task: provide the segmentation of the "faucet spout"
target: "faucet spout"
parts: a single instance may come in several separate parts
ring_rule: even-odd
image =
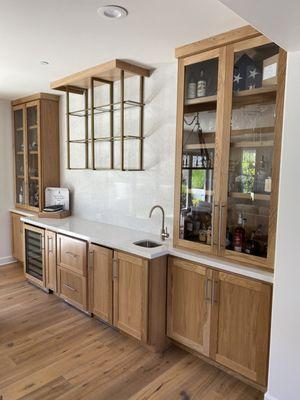
[[[161,236],[162,240],[164,240],[169,237],[169,233],[167,231],[167,227],[165,227],[165,213],[163,207],[159,205],[156,205],[152,207],[149,213],[149,218],[151,218],[153,211],[157,208],[161,210],[162,214],[162,219]]]

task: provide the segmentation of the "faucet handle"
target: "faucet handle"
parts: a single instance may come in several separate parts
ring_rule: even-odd
[[[162,231],[161,236],[163,241],[164,240],[167,238],[169,238],[169,234],[167,230],[167,227],[165,227]]]

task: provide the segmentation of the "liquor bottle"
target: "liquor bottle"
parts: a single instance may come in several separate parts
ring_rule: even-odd
[[[251,235],[251,239],[246,241],[245,252],[245,253],[253,255],[259,255],[260,249],[260,247],[258,243],[255,239],[255,231],[252,231]]]
[[[206,244],[211,245],[212,239],[212,228],[213,227],[209,226],[206,233]]]
[[[202,97],[206,96],[206,81],[204,77],[204,73],[202,69],[200,73],[200,78],[197,83],[197,97]]]
[[[19,204],[23,204],[24,200],[23,186],[21,184],[19,192]]]
[[[245,247],[245,230],[244,226],[245,222],[245,219],[242,218],[242,214],[240,213],[239,212],[238,221],[238,226],[235,228],[233,238],[233,245],[234,251],[240,252],[244,252],[243,251]]]
[[[264,159],[264,156],[262,155],[260,160],[258,166],[255,179],[255,192],[258,193],[264,193],[265,189],[265,181],[267,177],[266,170],[266,163]]]

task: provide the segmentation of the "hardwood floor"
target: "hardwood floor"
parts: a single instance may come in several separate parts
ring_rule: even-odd
[[[263,399],[263,394],[180,349],[172,347],[162,355],[153,354],[130,339],[69,306],[54,295],[48,295],[25,281],[21,269],[15,264],[7,266],[0,267],[0,398],[4,400],[20,399],[25,400],[75,400],[79,399],[90,400],[187,400],[191,399],[212,400],[246,400]]]

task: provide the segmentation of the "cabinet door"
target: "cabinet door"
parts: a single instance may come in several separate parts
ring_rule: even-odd
[[[271,294],[272,290],[271,285],[263,283],[247,278],[237,276],[222,272],[216,273],[214,278],[213,303],[213,312],[215,319],[214,330],[213,334],[215,339],[212,351],[212,357],[219,363],[229,368],[262,385],[266,385],[267,375],[269,340],[271,308]]]
[[[24,268],[27,278],[36,284],[42,287],[46,287],[45,266],[45,233],[44,229],[24,224],[25,244],[25,263]]]
[[[41,208],[40,188],[41,188],[41,171],[40,165],[41,161],[40,156],[40,132],[39,134],[40,125],[39,121],[40,105],[39,101],[34,101],[26,104],[26,131],[27,135],[26,142],[27,147],[26,150],[27,169],[26,173],[27,179],[28,206],[31,208]]]
[[[61,297],[80,309],[85,311],[87,308],[87,297],[86,282],[86,278],[78,274],[74,273],[69,270],[64,268],[58,267],[58,293]]]
[[[14,107],[13,108],[14,132],[14,144],[15,174],[15,201],[16,207],[25,205],[27,201],[27,179],[26,172],[27,158],[26,145],[27,141],[26,128],[26,120],[25,105],[19,105]]]
[[[218,236],[218,213],[220,176],[222,169],[222,137],[224,126],[224,120],[226,115],[229,124],[229,112],[224,108],[225,100],[226,75],[227,71],[226,67],[227,53],[226,48],[217,49],[179,60],[178,79],[177,134],[176,157],[175,212],[174,227],[174,243],[179,246],[208,253],[215,253]]]
[[[112,274],[113,251],[109,249],[95,245],[90,245],[89,250],[89,308],[91,312],[106,322],[112,324],[113,305]]]
[[[56,235],[55,233],[50,231],[46,231],[45,234],[45,258],[46,280],[46,287],[54,291],[55,293],[57,290],[57,274],[56,251]]]
[[[23,224],[20,220],[21,216],[17,214],[11,213],[12,227],[12,237],[13,253],[13,257],[19,261],[24,262],[24,253],[23,232]]]
[[[260,266],[273,268],[275,237],[278,180],[280,160],[280,151],[285,72],[285,53],[275,44],[262,36],[254,39],[235,44],[232,49],[232,56],[234,60],[232,90],[231,128],[228,141],[224,142],[223,151],[229,154],[228,159],[224,161],[224,165],[228,165],[228,179],[223,180],[220,216],[220,254],[241,262],[246,262]]]
[[[59,266],[69,269],[74,272],[79,274],[86,275],[86,261],[87,245],[84,241],[59,234],[57,237],[57,252],[58,256],[57,258]]]
[[[146,342],[147,340],[148,301],[148,261],[138,257],[115,251],[114,260],[114,325],[118,328],[139,340]]]
[[[167,332],[168,336],[192,349],[209,356],[210,317],[211,311],[211,305],[212,271],[203,266],[179,259],[171,257],[169,258],[168,273],[168,300],[167,323]]]

